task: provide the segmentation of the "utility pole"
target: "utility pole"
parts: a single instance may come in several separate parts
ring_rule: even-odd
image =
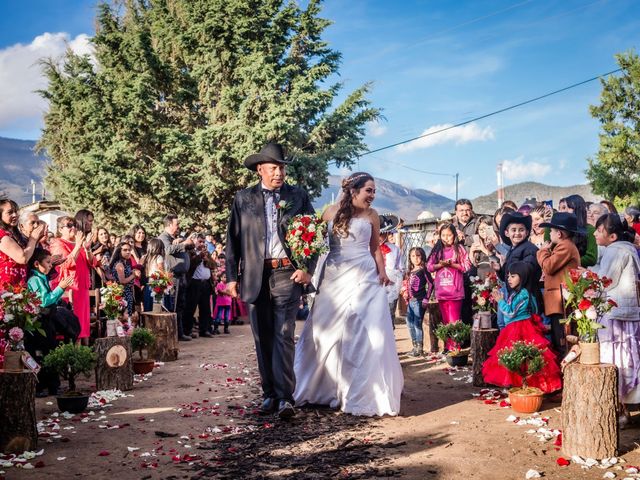
[[[503,163],[501,162],[497,164],[496,176],[497,174],[497,200],[498,208],[500,208],[504,201],[504,194],[503,171]]]
[[[458,201],[459,193],[459,173],[456,173],[455,176],[455,198],[456,202]]]
[[[36,182],[32,179],[30,180],[32,192],[32,204],[36,202]]]

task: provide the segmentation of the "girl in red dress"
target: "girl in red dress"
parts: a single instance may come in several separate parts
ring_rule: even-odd
[[[541,371],[527,379],[527,386],[536,387],[547,393],[562,389],[561,373],[555,354],[551,349],[551,345],[544,334],[544,327],[537,313],[537,306],[535,298],[525,289],[530,273],[530,266],[524,262],[515,262],[510,265],[507,274],[507,279],[510,289],[509,297],[505,299],[500,291],[495,291],[493,295],[498,303],[498,307],[503,314],[506,326],[501,330],[495,345],[489,353],[482,370],[484,381],[489,384],[507,387],[511,386],[518,387],[522,386],[522,378],[499,364],[498,357],[499,351],[510,346],[517,341],[523,341],[536,344],[543,352],[545,366]]]

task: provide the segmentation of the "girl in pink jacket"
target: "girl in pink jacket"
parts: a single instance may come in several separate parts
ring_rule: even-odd
[[[454,225],[448,223],[440,228],[439,239],[429,256],[427,263],[427,270],[433,274],[435,289],[435,294],[442,316],[443,323],[447,324],[460,320],[462,303],[465,295],[464,286],[464,274],[471,266],[467,253],[463,245],[459,243],[458,236]],[[448,350],[454,347],[450,339],[444,347]]]

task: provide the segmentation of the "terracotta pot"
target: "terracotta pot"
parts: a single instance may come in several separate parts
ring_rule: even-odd
[[[589,365],[595,365],[600,364],[600,346],[598,342],[589,343],[585,342],[579,342],[580,352],[579,363]]]
[[[152,372],[154,368],[155,360],[133,360],[133,370],[135,374],[146,374]]]
[[[509,390],[509,398],[513,411],[520,413],[534,413],[540,410],[543,402],[543,392],[537,388],[528,387],[526,391],[521,388],[513,388]]]
[[[446,362],[451,366],[459,367],[466,366],[468,362],[468,353],[467,353],[459,355],[453,356],[447,354],[446,357]]]
[[[22,351],[15,351],[7,350],[4,354],[4,367],[3,367],[6,372],[21,372],[24,370],[21,358],[22,358]]]

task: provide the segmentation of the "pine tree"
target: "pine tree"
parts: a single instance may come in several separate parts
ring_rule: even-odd
[[[601,81],[603,88],[601,94],[600,105],[591,106],[590,110],[593,117],[599,120],[601,127],[599,151],[594,159],[589,159],[589,166],[587,176],[595,192],[611,199],[636,202],[640,201],[640,123],[640,58],[633,52],[615,55],[622,72],[618,77],[613,75]]]
[[[289,180],[306,188],[315,197],[327,185],[328,161],[348,168],[366,148],[363,142],[365,123],[379,117],[379,111],[365,97],[371,85],[361,86],[336,105],[344,85],[330,82],[338,74],[341,56],[320,37],[330,22],[320,17],[320,0],[311,0],[306,9],[282,0],[126,0],[117,6],[99,5],[94,39],[95,60],[68,52],[61,65],[50,59],[44,65],[49,84],[42,94],[49,102],[49,111],[45,115],[45,126],[39,145],[51,158],[46,179],[56,196],[69,210],[87,207],[94,211],[99,221],[123,229],[135,222],[156,224],[167,211],[177,213],[188,223],[210,224],[216,231],[223,231],[234,192],[257,180],[254,174],[243,167],[243,159],[269,141],[280,141],[295,160],[288,170]]]

